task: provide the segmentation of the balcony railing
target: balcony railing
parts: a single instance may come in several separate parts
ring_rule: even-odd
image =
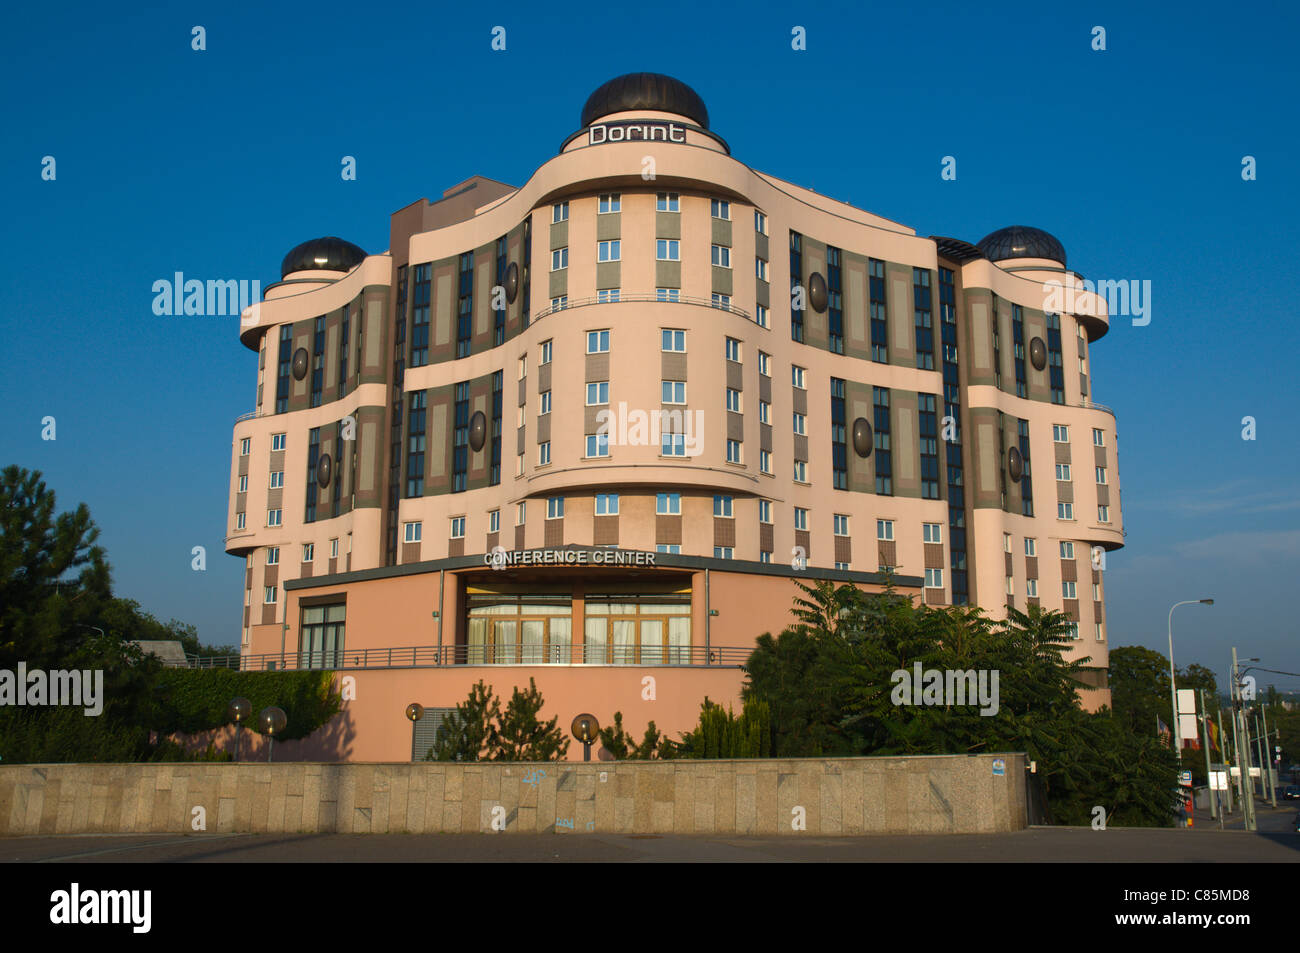
[[[323,651],[291,651],[254,655],[233,655],[208,657],[188,656],[189,668],[222,668],[248,671],[394,669],[458,666],[562,666],[566,665],[656,667],[713,667],[738,668],[749,659],[752,650],[741,647],[665,646],[578,646],[511,645],[507,646],[414,646]]]
[[[1117,416],[1111,407],[1088,400],[1082,400],[1078,406],[1087,409],[1092,409],[1101,411],[1109,414],[1113,417]]]
[[[656,294],[622,294],[616,299],[604,299],[597,297],[570,298],[561,306],[540,311],[532,318],[534,322],[548,315],[579,307],[603,304],[638,303],[673,304],[686,304],[707,307],[732,313],[748,320],[754,320],[747,311],[731,305],[724,306],[715,303],[710,299],[680,295],[672,299],[660,297]]]

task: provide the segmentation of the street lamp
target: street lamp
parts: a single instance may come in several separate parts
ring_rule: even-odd
[[[235,697],[230,702],[227,709],[227,717],[235,723],[235,744],[234,761],[238,762],[240,742],[240,734],[243,722],[251,716],[251,702],[243,697]]]
[[[1173,611],[1180,606],[1198,604],[1213,605],[1214,599],[1185,600],[1174,604],[1170,610],[1168,620],[1169,655],[1171,683],[1171,715],[1173,722],[1171,726],[1171,742],[1176,752],[1177,760],[1181,763],[1181,746],[1179,737],[1178,710],[1176,696],[1175,673],[1173,655],[1172,628],[1172,619]]]
[[[597,720],[593,715],[583,713],[575,717],[571,725],[571,731],[575,738],[584,744],[584,761],[590,761],[591,745],[598,739],[599,727]]]
[[[270,737],[268,752],[268,764],[273,760],[274,735],[283,730],[287,722],[286,714],[282,709],[276,706],[268,706],[259,713],[259,722],[263,732]]]

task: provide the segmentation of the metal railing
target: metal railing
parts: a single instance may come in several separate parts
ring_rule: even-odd
[[[616,299],[593,297],[568,299],[564,304],[554,308],[548,308],[537,313],[531,320],[535,322],[551,314],[579,307],[603,304],[638,303],[671,304],[686,304],[706,307],[729,312],[752,321],[753,319],[748,312],[732,305],[723,306],[708,299],[680,295],[674,298],[666,298],[653,294],[622,294]]]
[[[1109,414],[1113,417],[1116,416],[1112,408],[1106,405],[1087,400],[1082,400],[1078,406],[1087,409],[1092,409],[1101,411]]]
[[[334,670],[420,668],[455,666],[502,666],[571,665],[665,667],[739,667],[748,660],[752,650],[743,647],[663,646],[635,646],[586,645],[580,644],[569,646],[504,645],[500,646],[412,646],[324,651],[288,651],[280,653],[202,657],[190,655],[187,659],[189,668],[220,668],[254,671],[329,669]]]

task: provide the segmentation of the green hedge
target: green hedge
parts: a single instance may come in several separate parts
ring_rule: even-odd
[[[176,732],[192,733],[219,727],[228,723],[226,712],[231,699],[242,696],[252,703],[252,717],[246,727],[258,732],[257,716],[263,708],[274,705],[283,709],[287,717],[286,728],[276,736],[279,741],[305,738],[325,724],[341,710],[340,697],[332,691],[333,671],[249,672],[226,669],[167,669],[160,673],[158,684],[165,733]]]

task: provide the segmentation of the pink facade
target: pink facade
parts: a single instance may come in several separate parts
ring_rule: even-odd
[[[703,696],[739,704],[740,663],[757,635],[787,626],[795,581],[829,577],[879,589],[888,566],[900,587],[931,604],[977,603],[996,618],[1007,604],[1065,609],[1079,625],[1075,652],[1105,666],[1104,553],[1123,545],[1114,415],[1091,400],[1091,344],[1107,331],[1104,301],[1080,292],[1057,305],[1053,290],[1082,287],[1054,238],[1031,228],[993,233],[978,245],[932,237],[752,169],[732,157],[692,91],[668,78],[617,80],[592,95],[580,129],[518,189],[479,176],[393,214],[390,250],[372,255],[337,239],[305,243],[286,256],[282,279],[242,318],[240,341],[260,353],[256,410],[235,424],[227,552],[247,559],[242,646],[246,666],[339,664],[358,681],[339,758],[402,761],[413,753],[406,703],[450,709],[480,677],[504,695],[533,676],[563,725],[582,710],[607,723],[617,709],[636,734],[651,720],[674,735],[693,726]],[[1084,694],[1090,708],[1109,700],[1102,683]],[[654,700],[641,698],[647,676],[657,685]]]

